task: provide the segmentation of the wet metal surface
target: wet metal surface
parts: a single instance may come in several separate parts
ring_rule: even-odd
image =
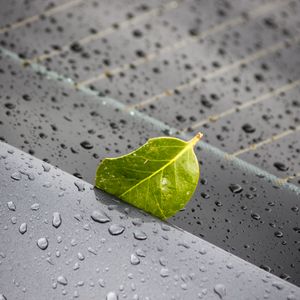
[[[299,299],[300,289],[212,245],[205,241],[144,214],[98,190],[89,184],[61,171],[6,144],[0,142],[1,189],[2,199],[0,203],[1,226],[0,233],[1,242],[0,249],[0,294],[3,299],[58,299],[62,298],[81,299],[149,299],[262,299],[267,297],[271,299]],[[118,252],[121,246],[123,255]]]
[[[184,211],[177,214],[170,222],[292,282],[299,285],[299,194],[300,163],[299,152],[300,109],[298,95],[300,90],[299,29],[299,1],[236,1],[232,3],[216,1],[149,1],[143,4],[132,1],[54,1],[56,11],[42,1],[30,1],[30,13],[24,8],[24,15],[18,15],[13,5],[29,5],[7,1],[1,3],[5,16],[0,33],[1,52],[0,57],[0,139],[93,184],[95,169],[101,159],[126,153],[141,145],[150,137],[172,134],[186,138],[200,130],[204,132],[206,143],[196,150],[201,166],[202,180],[195,195]],[[233,193],[232,183],[243,188],[239,193]],[[6,24],[16,24],[21,17],[25,20],[14,27]],[[241,158],[251,165],[235,158]],[[288,181],[295,185],[285,185]]]

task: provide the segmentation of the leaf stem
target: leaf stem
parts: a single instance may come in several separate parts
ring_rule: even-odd
[[[203,134],[200,132],[199,132],[189,141],[187,142],[193,146],[195,146],[199,140],[203,137]]]

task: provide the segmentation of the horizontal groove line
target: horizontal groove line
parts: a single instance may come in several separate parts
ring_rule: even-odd
[[[183,131],[187,131],[191,129],[194,130],[201,126],[205,125],[206,124],[216,122],[220,119],[224,117],[232,114],[236,112],[252,106],[254,105],[262,102],[280,94],[287,91],[291,90],[300,85],[300,79],[299,79],[284,85],[276,89],[259,96],[255,97],[248,101],[240,105],[237,105],[229,109],[217,114],[209,116],[209,117],[203,120],[196,123],[190,127],[188,127],[182,130]]]
[[[288,44],[294,44],[300,42],[300,34],[299,36],[282,41],[278,42],[267,48],[259,50],[245,58],[241,59],[237,61],[220,68],[205,75],[201,78],[197,78],[187,83],[179,85],[172,89],[163,92],[147,99],[138,103],[129,105],[126,106],[126,110],[141,108],[149,104],[164,98],[170,96],[174,95],[176,91],[182,91],[188,88],[192,87],[196,85],[204,80],[209,80],[221,75],[227,72],[237,68],[244,64],[248,64],[263,57],[282,49]]]
[[[39,20],[41,15],[50,16],[54,15],[56,13],[60,12],[78,4],[84,0],[72,0],[72,1],[59,5],[56,6],[45,11],[35,15],[27,18],[23,20],[21,20],[6,26],[2,28],[0,28],[0,34],[2,34],[10,31],[27,25],[28,24],[33,23]]]
[[[191,43],[196,42],[210,35],[218,33],[228,29],[235,26],[241,25],[246,20],[242,16],[238,16],[211,27],[195,36],[186,38],[179,41],[169,46],[167,46],[156,52],[151,53],[142,58],[137,59],[133,61],[103,72],[99,75],[94,76],[90,78],[83,80],[77,83],[77,86],[82,86],[87,85],[106,78],[110,76],[118,74],[121,72],[125,72],[133,66],[137,67],[150,62],[162,55],[166,54],[184,47]],[[275,1],[267,4],[255,9],[251,10],[246,14],[252,19],[260,16],[265,13],[269,12],[270,10],[288,4],[284,1]]]
[[[247,152],[256,150],[258,148],[271,143],[277,141],[281,139],[300,130],[300,126],[298,126],[294,129],[289,129],[266,139],[258,143],[248,146],[247,148],[241,149],[229,155],[232,156],[238,156]]]
[[[131,19],[127,19],[122,21],[119,25],[117,29],[112,25],[98,32],[99,33],[89,35],[78,40],[76,42],[80,44],[80,45],[84,45],[90,42],[97,40],[115,32],[118,30],[124,29],[136,24],[148,18],[154,17],[159,15],[160,13],[177,8],[179,4],[183,0],[178,0],[176,1],[172,1],[168,3],[152,9],[138,16]],[[46,59],[50,58],[65,52],[68,51],[73,42],[72,43],[65,45],[59,50],[54,50],[48,53],[37,56],[27,61],[29,63],[37,62],[41,62]]]

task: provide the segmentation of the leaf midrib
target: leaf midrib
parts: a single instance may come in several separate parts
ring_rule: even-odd
[[[193,147],[193,143],[187,143],[187,145],[177,154],[166,164],[164,165],[156,171],[154,172],[149,176],[143,179],[138,183],[130,188],[126,191],[124,192],[119,196],[120,198],[124,196],[129,192],[133,190],[137,187],[144,182],[148,180],[156,175],[164,169],[166,168],[179,158],[182,154],[186,152],[189,148]]]

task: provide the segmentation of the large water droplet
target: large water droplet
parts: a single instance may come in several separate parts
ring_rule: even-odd
[[[104,223],[110,222],[111,219],[102,211],[95,211],[97,210],[93,211],[91,217],[95,222]]]
[[[146,233],[140,230],[137,230],[133,232],[134,238],[138,240],[146,240],[147,238],[147,237]]]
[[[61,275],[59,277],[58,275],[57,281],[59,284],[64,285],[64,286],[68,284],[68,282],[65,276]]]
[[[13,201],[9,201],[8,203],[7,201],[7,205],[9,209],[9,210],[14,211],[16,210],[16,207]]]
[[[62,221],[60,213],[56,212],[53,213],[52,225],[56,228],[57,228],[61,225]]]
[[[48,245],[48,242],[47,238],[43,237],[39,239],[38,238],[37,244],[40,249],[43,250],[47,249]]]
[[[134,254],[131,254],[130,261],[132,265],[138,265],[140,263],[140,259]]]
[[[111,225],[108,229],[109,233],[113,235],[119,235],[123,233],[125,229],[126,228],[122,225],[116,224]]]
[[[237,194],[237,193],[241,193],[243,190],[243,188],[238,184],[230,184],[229,188],[231,192]]]
[[[106,296],[106,300],[118,300],[119,299],[117,294],[114,292],[109,292]]]
[[[80,191],[81,192],[85,190],[85,188],[84,183],[79,181],[75,181],[74,184],[77,188],[79,192]]]
[[[7,298],[2,294],[0,294],[0,300],[7,300]]]
[[[221,298],[219,299],[223,299],[223,298],[226,294],[226,289],[224,285],[222,284],[217,284],[214,286],[214,290],[216,294]]]
[[[22,234],[26,233],[27,229],[27,224],[26,223],[22,223],[19,228],[19,232]]]

